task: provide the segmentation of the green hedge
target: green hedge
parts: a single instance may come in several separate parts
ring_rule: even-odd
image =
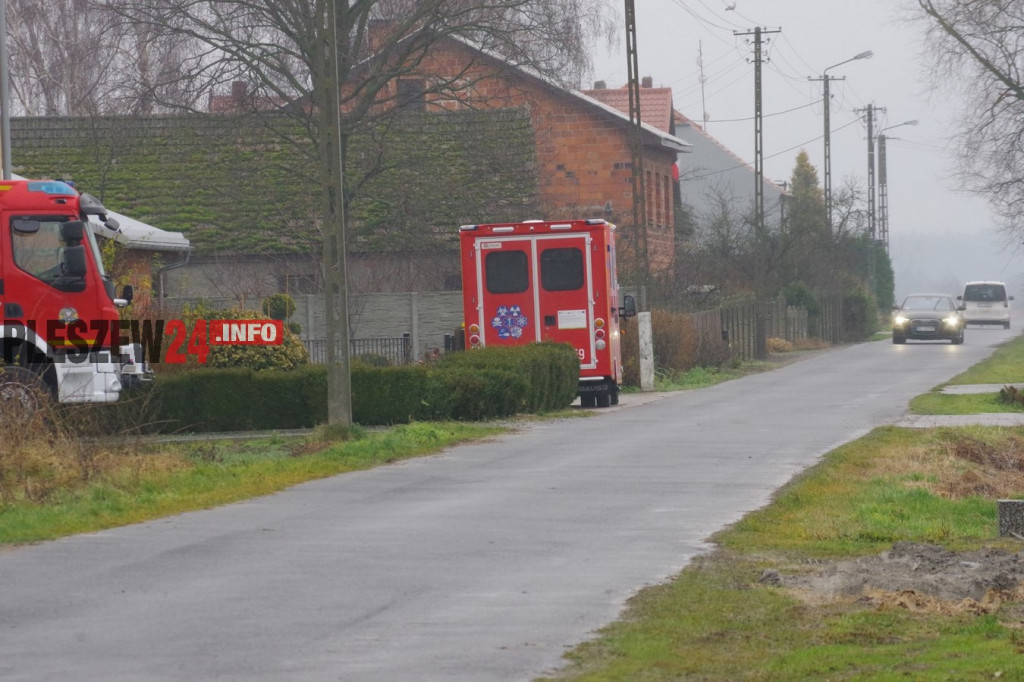
[[[357,362],[353,363],[351,377],[354,422],[365,426],[404,423],[414,420],[482,420],[567,407],[577,395],[579,366],[574,348],[564,344],[535,344],[516,348],[490,348],[452,354],[432,364],[394,367],[374,367]],[[126,394],[119,403],[103,407],[116,413],[105,421],[118,429],[167,432],[186,431],[196,432],[308,428],[327,421],[327,380],[324,366],[310,365],[287,371],[256,371],[246,368],[208,368],[160,377],[152,383]]]

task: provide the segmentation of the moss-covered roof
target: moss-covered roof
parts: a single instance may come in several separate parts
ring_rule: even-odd
[[[266,114],[258,118],[216,115],[80,118],[55,117],[11,119],[13,171],[27,177],[59,177],[74,180],[80,189],[98,196],[108,208],[167,230],[183,232],[199,253],[271,253],[308,251],[319,247],[320,199],[316,158],[311,143],[290,144],[281,133],[303,140],[300,126],[279,115]],[[462,223],[511,220],[535,213],[539,203],[533,134],[527,112],[518,110],[432,114],[407,114],[383,127],[348,139],[346,186],[351,194],[348,214],[350,249],[379,251],[396,249],[448,247]]]

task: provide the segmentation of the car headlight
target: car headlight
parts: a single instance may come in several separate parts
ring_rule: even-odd
[[[903,326],[909,321],[908,318],[900,314],[898,314],[893,316],[893,322],[894,326]]]
[[[960,318],[956,316],[949,316],[942,321],[948,326],[955,328],[959,326],[960,322]]]

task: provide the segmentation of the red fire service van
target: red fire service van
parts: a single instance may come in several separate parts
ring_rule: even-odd
[[[467,349],[493,345],[516,345],[546,341],[571,343],[580,359],[580,396],[582,407],[617,405],[622,375],[619,320],[637,314],[633,297],[624,295],[621,306],[616,271],[615,226],[601,219],[561,221],[527,221],[516,223],[465,225],[460,228],[461,261]]]
[[[0,180],[0,303],[4,315],[0,327],[0,348],[3,354],[0,369],[0,413],[13,409],[32,409],[40,397],[48,394],[61,402],[109,402],[117,400],[122,386],[130,380],[140,379],[145,372],[140,345],[121,344],[118,308],[130,304],[132,289],[126,286],[121,298],[115,298],[114,285],[105,274],[97,242],[87,220],[94,215],[111,230],[118,227],[97,198],[81,193],[65,182],[49,180]]]

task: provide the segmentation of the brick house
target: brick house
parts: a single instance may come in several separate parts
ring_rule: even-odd
[[[414,107],[426,111],[457,111],[461,109],[495,109],[522,108],[528,110],[535,137],[536,169],[542,217],[548,219],[594,217],[607,218],[619,226],[626,260],[640,236],[646,245],[648,266],[652,273],[664,272],[672,266],[674,250],[674,219],[673,184],[677,155],[689,151],[691,145],[665,129],[649,123],[644,115],[641,136],[646,186],[646,225],[634,225],[632,129],[628,114],[587,93],[560,87],[522,68],[516,68],[468,42],[447,37],[431,46],[429,53],[408,74],[388,84],[381,97],[384,106]],[[457,91],[434,94],[433,82],[458,79],[464,85]]]

